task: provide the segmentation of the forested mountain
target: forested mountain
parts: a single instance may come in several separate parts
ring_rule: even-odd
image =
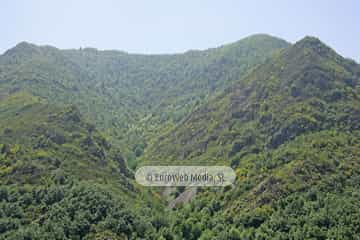
[[[185,239],[360,239],[359,219],[360,169],[360,66],[354,62],[343,58],[314,37],[307,37],[292,46],[283,50],[252,71],[224,93],[198,108],[180,124],[159,138],[145,155],[145,159],[150,159],[156,163],[193,165],[206,164],[221,164],[230,165],[236,170],[237,180],[232,187],[220,189],[204,189],[191,204],[179,208],[174,225],[167,229],[165,236],[170,232],[181,236]]]
[[[90,48],[75,50],[60,50],[53,47],[21,43],[0,56],[0,239],[251,239],[360,239],[360,65],[343,57],[314,37],[306,37],[293,45],[268,35],[255,35],[235,43],[212,49],[172,55],[141,55],[115,51],[101,51]],[[160,188],[152,189],[137,185],[128,164],[134,164],[133,154],[141,164],[178,165],[230,165],[236,172],[237,178],[233,185],[225,187],[198,188],[191,202],[168,209]],[[178,188],[169,195],[174,198],[186,188]]]
[[[93,125],[85,121],[75,106],[61,107],[50,105],[47,101],[24,92],[17,92],[0,99],[0,163],[0,239],[79,239],[105,236],[123,239],[130,237],[136,237],[154,236],[156,230],[149,221],[158,201],[134,184],[131,171],[127,168],[126,163],[119,150],[111,145]],[[161,212],[159,208],[156,213]]]
[[[191,110],[193,106],[206,100],[208,96],[229,85],[250,69],[261,62],[277,50],[290,45],[283,40],[266,35],[255,35],[234,43],[203,51],[190,51],[183,54],[165,55],[146,55],[132,54],[116,51],[101,51],[91,48],[87,48],[76,50],[61,50],[48,46],[41,47],[25,42],[19,44],[0,57],[0,94],[25,90],[35,95],[40,96],[56,104],[74,104],[101,130],[105,131],[114,141],[121,144],[125,152],[129,148],[130,155],[126,156],[131,159],[131,151],[140,156],[147,143],[147,138],[167,126],[177,122]]]
[[[238,159],[248,154],[276,148],[282,144],[298,136],[308,132],[312,132],[335,128],[343,131],[347,130],[352,131],[359,128],[359,85],[360,68],[358,64],[350,60],[344,59],[328,47],[315,38],[307,37],[289,48],[285,49],[256,68],[232,86],[226,89],[224,93],[212,99],[206,104],[199,107],[179,124],[167,133],[161,136],[153,145],[145,159],[163,162],[169,160],[189,163],[193,162],[222,161],[228,162],[232,160],[234,166],[237,165]]]

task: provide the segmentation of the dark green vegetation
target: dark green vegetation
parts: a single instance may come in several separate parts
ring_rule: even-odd
[[[302,134],[331,129],[346,131],[358,130],[360,125],[359,116],[359,87],[360,67],[354,62],[344,59],[318,40],[314,38],[307,37],[293,46],[284,50],[253,70],[235,84],[228,88],[223,93],[197,109],[174,128],[162,135],[147,152],[146,160],[175,161],[180,161],[188,163],[194,162],[225,161],[237,166],[239,159],[247,155],[274,149]]]
[[[53,47],[40,47],[27,43],[21,43],[0,57],[0,95],[20,90],[25,90],[35,95],[40,96],[56,104],[73,104],[101,130],[106,132],[116,143],[121,145],[132,165],[135,155],[140,156],[147,145],[147,140],[161,130],[177,122],[190,112],[193,107],[207,99],[214,92],[230,85],[248,70],[263,61],[275,51],[289,45],[285,41],[265,35],[255,35],[235,43],[204,51],[190,51],[184,54],[170,55],[138,55],[115,51],[100,51],[90,48],[75,50],[59,50]]]
[[[115,239],[140,238],[147,236],[154,237],[156,230],[149,220],[153,213],[162,212],[156,205],[155,199],[150,199],[150,195],[135,185],[132,179],[132,175],[118,149],[114,148],[94,126],[83,119],[76,107],[61,108],[47,103],[47,101],[23,92],[18,92],[2,98],[0,102],[0,124],[2,128],[0,134],[0,207],[0,239],[91,239],[95,237],[115,236]]]
[[[264,35],[257,35],[223,47],[202,51],[191,51],[184,54],[155,56],[135,55],[113,51],[98,51],[94,49],[62,50],[23,43],[8,51],[0,58],[0,238],[7,239],[344,239],[360,239],[360,67],[357,63],[343,58],[315,38],[307,37],[292,46],[281,40]],[[139,163],[184,164],[220,164],[231,165],[237,173],[237,181],[231,187],[199,189],[194,200],[173,210],[165,210],[165,203],[154,193],[135,184],[127,163],[135,165],[135,154]],[[179,195],[183,187],[171,195]]]
[[[359,219],[360,189],[360,66],[354,62],[343,58],[315,38],[308,37],[282,51],[252,71],[235,85],[227,89],[224,93],[198,108],[180,124],[160,137],[145,155],[145,159],[152,159],[157,162],[192,164],[209,164],[214,163],[229,164],[237,171],[237,181],[231,188],[217,189],[204,189],[190,205],[185,205],[176,211],[177,215],[172,226],[166,230],[164,236],[170,232],[188,239],[360,239]]]

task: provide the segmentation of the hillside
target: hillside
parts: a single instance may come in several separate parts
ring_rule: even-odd
[[[105,236],[121,239],[132,236],[152,236],[155,232],[155,228],[149,223],[152,209],[145,207],[148,203],[155,211],[157,200],[134,184],[131,173],[127,168],[126,163],[119,150],[113,147],[93,125],[84,120],[77,108],[72,106],[62,107],[51,105],[45,100],[24,92],[17,92],[11,95],[3,96],[0,100],[0,234],[0,239],[81,239]]]
[[[359,239],[360,231],[358,224],[360,214],[359,210],[360,124],[360,66],[354,62],[343,58],[316,38],[306,37],[292,46],[283,50],[252,71],[223,93],[197,109],[173,129],[159,137],[148,149],[143,158],[149,164],[161,162],[174,165],[183,164],[221,164],[230,165],[236,170],[237,180],[232,187],[200,189],[197,196],[190,204],[179,207],[173,225],[166,230],[166,240],[179,235],[186,239]]]
[[[132,54],[116,51],[102,51],[92,48],[87,48],[76,50],[61,50],[48,46],[38,46],[24,42],[9,50],[0,57],[0,94],[24,90],[36,96],[40,96],[55,104],[73,104],[101,130],[111,137],[111,141],[121,145],[130,160],[134,158],[134,152],[138,157],[147,145],[147,141],[160,130],[177,122],[189,113],[195,105],[199,105],[214,93],[227,87],[237,78],[278,50],[290,45],[283,40],[266,35],[254,35],[234,43],[203,51],[190,51],[183,54],[163,55],[148,55]]]
[[[307,37],[291,45],[284,41],[267,35],[255,35],[235,43],[212,49],[171,55],[150,55],[130,54],[118,51],[101,51],[91,48],[75,50],[61,50],[48,46],[38,46],[23,42],[0,56],[0,239],[148,239],[185,240],[273,239],[360,239],[360,65],[341,56],[317,38]],[[137,164],[152,165],[229,165],[236,171],[237,179],[231,186],[206,188],[145,188],[135,183],[132,170]]]
[[[315,38],[308,37],[286,49],[256,68],[232,86],[203,106],[199,107],[179,124],[157,139],[149,149],[144,159],[151,161],[187,163],[223,162],[236,166],[238,160],[245,155],[276,148],[300,135],[310,132],[332,129],[344,131],[359,130],[359,84],[360,68],[356,63],[341,57],[328,47]]]

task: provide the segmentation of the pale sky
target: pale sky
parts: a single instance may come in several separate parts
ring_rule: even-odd
[[[225,0],[74,0],[2,0],[0,4],[0,53],[14,46],[19,42],[24,41],[42,45],[50,45],[60,48],[76,48],[89,46],[101,49],[116,49],[134,53],[169,53],[182,52],[192,49],[205,49],[236,41],[247,36],[258,33],[265,33],[279,37],[291,42],[295,42],[306,35],[316,36],[344,56],[360,61],[360,1],[354,0],[303,0],[299,1],[287,0],[247,1]]]

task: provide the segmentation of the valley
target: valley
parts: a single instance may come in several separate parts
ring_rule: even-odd
[[[99,50],[92,48],[65,50],[23,42],[5,52],[0,59],[0,239],[210,239],[360,239],[360,65],[354,61],[343,57],[316,37],[305,37],[293,44],[279,38],[259,33],[236,42],[203,51],[193,50],[180,54],[144,55],[112,50]],[[231,166],[236,174],[236,181],[228,187],[169,188],[141,186],[135,182],[134,173],[138,167],[148,165],[218,165]]]

